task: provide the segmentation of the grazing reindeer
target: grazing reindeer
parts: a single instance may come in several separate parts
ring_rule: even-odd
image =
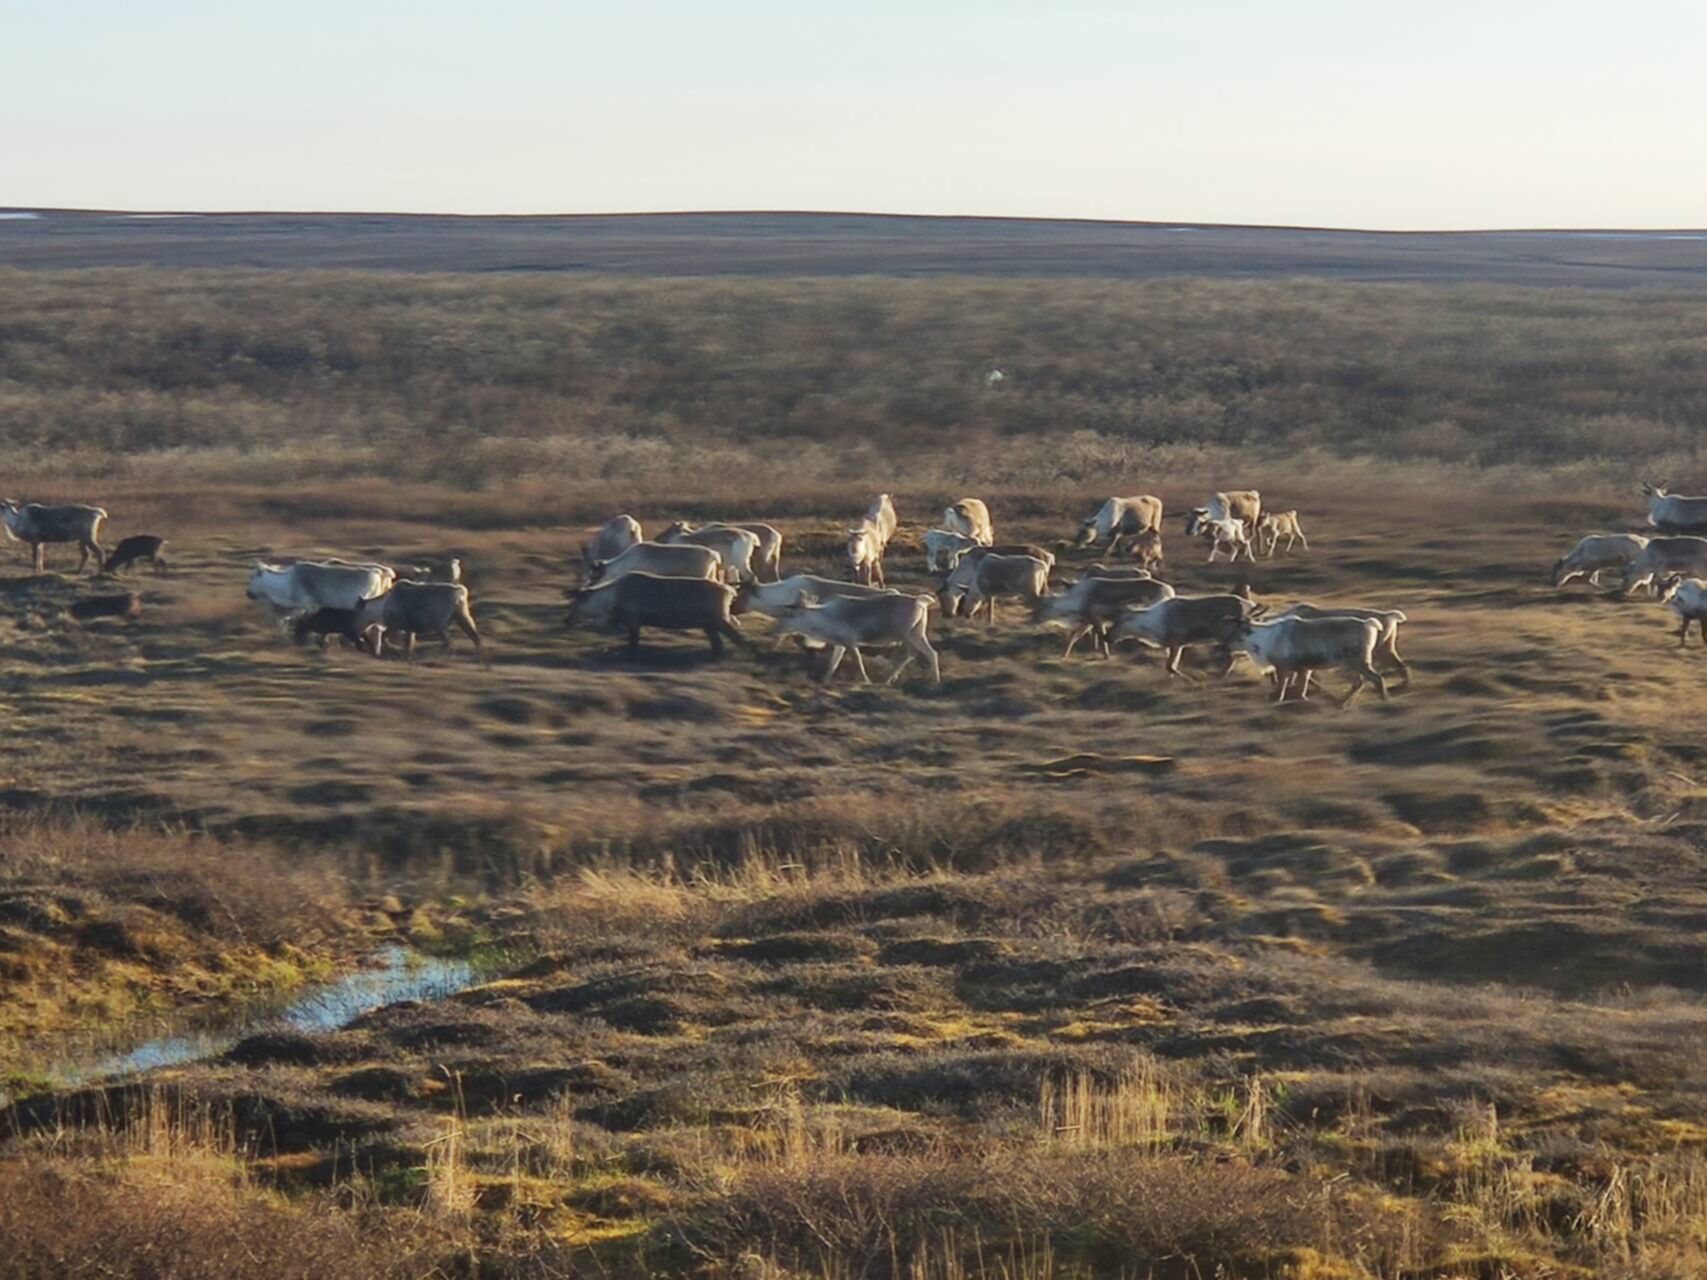
[[[77,573],[81,574],[93,555],[99,567],[104,555],[97,536],[107,513],[103,508],[78,504],[45,505],[31,503],[20,506],[14,499],[0,500],[0,519],[12,540],[27,543],[32,549],[34,570],[38,575],[45,571],[45,544],[76,542],[82,551]]]
[[[140,596],[133,593],[96,596],[74,602],[69,607],[70,616],[80,621],[89,621],[105,618],[115,618],[126,621],[135,621],[142,616],[142,601]]]
[[[1230,552],[1229,562],[1237,562],[1241,550],[1250,561],[1256,559],[1248,534],[1248,525],[1244,519],[1232,517],[1214,517],[1208,508],[1193,508],[1188,517],[1186,536],[1198,538],[1210,548],[1208,560],[1213,564],[1217,555],[1224,551]]]
[[[1283,701],[1294,684],[1298,687],[1300,700],[1307,700],[1311,675],[1320,670],[1342,668],[1352,672],[1354,683],[1340,703],[1343,708],[1356,698],[1366,683],[1373,683],[1383,701],[1390,699],[1386,681],[1373,665],[1373,655],[1383,627],[1378,620],[1339,616],[1313,618],[1291,617],[1265,622],[1247,619],[1237,623],[1223,644],[1229,654],[1246,654],[1260,672],[1274,674],[1276,687],[1275,702]]]
[[[1669,493],[1665,485],[1649,483],[1641,485],[1649,510],[1647,521],[1651,526],[1663,530],[1699,529],[1707,526],[1707,497],[1694,497]]]
[[[626,514],[618,514],[597,531],[592,541],[582,543],[580,548],[583,564],[588,570],[596,563],[606,563],[614,559],[631,546],[644,540],[642,527],[634,518]]]
[[[854,580],[865,585],[885,586],[882,560],[887,540],[878,524],[868,516],[849,530],[847,553]]]
[[[975,498],[962,498],[944,509],[942,528],[972,538],[977,545],[988,546],[993,544],[993,526],[987,506],[983,501]]]
[[[1680,646],[1685,646],[1691,621],[1696,623],[1707,645],[1707,582],[1699,578],[1674,575],[1665,580],[1660,589],[1660,599],[1669,606],[1681,622],[1678,633]]]
[[[1116,554],[1123,539],[1137,538],[1150,531],[1159,533],[1163,517],[1162,500],[1151,495],[1108,498],[1100,509],[1082,521],[1074,540],[1074,546],[1092,546],[1106,538],[1107,543],[1101,559],[1105,562]]]
[[[1579,541],[1570,553],[1556,561],[1552,568],[1552,584],[1559,589],[1576,578],[1583,577],[1593,586],[1600,586],[1599,576],[1602,571],[1615,569],[1622,571],[1647,548],[1650,539],[1639,535],[1627,534],[1587,535]]]
[[[1658,595],[1658,583],[1673,575],[1696,576],[1707,575],[1707,538],[1691,536],[1654,537],[1625,566],[1622,588],[1623,594],[1630,595],[1638,586],[1647,585],[1652,595]]]
[[[1286,537],[1286,551],[1289,555],[1295,543],[1301,543],[1305,550],[1309,550],[1309,544],[1302,530],[1296,509],[1266,513],[1261,517],[1256,529],[1256,540],[1268,558],[1273,558],[1281,535]]]
[[[152,565],[157,576],[168,572],[168,566],[163,554],[167,539],[152,535],[133,535],[123,539],[106,559],[100,573],[107,575],[116,575],[137,561],[149,561]]]

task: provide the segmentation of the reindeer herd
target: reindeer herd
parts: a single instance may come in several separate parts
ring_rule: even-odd
[[[850,655],[861,680],[869,681],[865,652],[898,647],[903,655],[887,678],[893,684],[917,659],[941,682],[940,659],[930,637],[933,614],[995,626],[1003,603],[1019,602],[1032,623],[1066,630],[1066,657],[1086,638],[1106,658],[1125,640],[1164,651],[1167,674],[1176,676],[1187,648],[1216,646],[1226,673],[1243,657],[1273,678],[1275,700],[1306,699],[1315,672],[1338,668],[1353,676],[1347,703],[1369,682],[1388,695],[1384,665],[1408,680],[1409,670],[1397,651],[1397,630],[1406,617],[1398,610],[1296,606],[1271,616],[1243,588],[1237,593],[1183,596],[1163,579],[1163,502],[1152,495],[1110,498],[1081,523],[1071,545],[1101,551],[1099,560],[1061,590],[1053,590],[1056,552],[1035,543],[998,543],[987,503],[965,497],[944,508],[940,522],[919,538],[926,572],[938,580],[934,594],[889,589],[883,565],[900,526],[891,495],[881,493],[846,534],[847,578],[780,573],[780,535],[767,524],[673,525],[654,541],[646,540],[639,522],[626,513],[613,518],[582,548],[586,583],[570,591],[569,625],[626,633],[633,654],[645,628],[703,631],[716,654],[728,639],[745,644],[738,619],[753,612],[773,619],[778,637],[795,636],[828,654],[820,677],[828,682]],[[1308,545],[1296,511],[1265,512],[1257,490],[1213,494],[1208,504],[1185,513],[1187,537],[1206,547],[1209,561],[1250,559]],[[775,550],[759,573],[754,554],[760,543]],[[1124,551],[1126,563],[1109,564]]]
[[[1644,482],[1641,489],[1648,506],[1647,524],[1659,532],[1655,537],[1628,533],[1586,535],[1552,567],[1552,582],[1556,590],[1579,578],[1598,588],[1602,572],[1618,574],[1617,593],[1626,596],[1645,586],[1654,598],[1668,605],[1679,621],[1679,646],[1686,645],[1690,624],[1694,621],[1707,645],[1707,538],[1681,532],[1707,529],[1707,497],[1687,497],[1669,493],[1665,487]]]
[[[632,654],[644,627],[703,630],[717,653],[725,638],[741,640],[740,615],[754,611],[775,620],[777,636],[795,636],[830,653],[821,678],[828,682],[850,654],[861,679],[868,680],[864,650],[900,647],[905,655],[888,677],[892,684],[917,658],[940,680],[940,659],[929,638],[932,613],[995,625],[1000,602],[1020,601],[1034,623],[1066,630],[1066,657],[1086,638],[1106,658],[1124,640],[1163,651],[1167,674],[1176,676],[1187,648],[1213,647],[1225,676],[1243,659],[1272,681],[1274,700],[1305,699],[1318,672],[1343,670],[1351,679],[1342,707],[1371,683],[1386,700],[1389,674],[1408,684],[1411,670],[1398,650],[1398,632],[1407,615],[1396,609],[1298,603],[1275,610],[1255,601],[1246,586],[1233,593],[1182,595],[1162,577],[1164,504],[1152,494],[1110,498],[1082,521],[1070,545],[1102,553],[1075,581],[1053,591],[1056,553],[1036,543],[997,543],[988,504],[973,497],[953,502],[920,538],[925,572],[938,578],[934,595],[888,589],[883,564],[899,525],[891,495],[881,494],[847,532],[847,579],[781,573],[781,536],[770,525],[674,525],[652,543],[632,516],[616,516],[583,549],[587,584],[571,590],[570,624],[626,632]],[[1682,644],[1693,620],[1707,644],[1707,540],[1681,531],[1707,528],[1707,498],[1682,497],[1645,483],[1649,524],[1659,535],[1590,535],[1554,566],[1554,586],[1617,568],[1625,594],[1645,585],[1675,610]],[[1266,510],[1259,490],[1223,491],[1184,513],[1186,537],[1207,550],[1207,560],[1252,561],[1311,547],[1297,510]],[[755,563],[747,546],[717,542],[737,535],[764,539],[766,579],[743,567]],[[731,559],[683,561],[680,543],[689,537]],[[692,587],[690,604],[684,576],[711,585]]]
[[[569,590],[568,626],[626,635],[631,657],[647,629],[702,631],[716,655],[730,642],[746,645],[740,618],[753,613],[773,620],[775,634],[827,652],[820,679],[831,680],[848,656],[863,681],[870,649],[901,649],[892,684],[917,660],[941,681],[940,656],[931,641],[933,615],[996,626],[999,606],[1017,602],[1031,623],[1066,631],[1066,657],[1085,639],[1105,658],[1125,641],[1162,651],[1166,673],[1176,676],[1186,649],[1213,648],[1224,676],[1243,659],[1271,680],[1275,701],[1306,698],[1317,673],[1338,669],[1352,679],[1343,706],[1371,683],[1385,700],[1390,673],[1409,683],[1410,669],[1398,652],[1399,610],[1299,603],[1275,610],[1253,599],[1247,585],[1226,593],[1183,595],[1164,579],[1163,503],[1151,494],[1109,498],[1056,546],[1101,552],[1076,579],[1055,590],[1056,552],[1035,543],[998,543],[989,507],[976,497],[957,500],[918,540],[934,593],[889,588],[883,566],[900,527],[892,497],[882,493],[846,534],[846,578],[782,573],[783,535],[771,524],[747,521],[669,524],[650,540],[632,515],[616,515],[582,546],[585,582]],[[419,636],[450,642],[452,628],[464,632],[487,661],[459,561],[409,567],[329,559],[254,563],[247,595],[279,616],[301,642],[340,640],[377,656],[391,646],[412,658]],[[1553,587],[1616,573],[1616,590],[1625,596],[1644,586],[1678,616],[1680,645],[1694,622],[1707,645],[1707,538],[1684,530],[1707,530],[1707,497],[1684,497],[1644,483],[1651,534],[1589,534],[1552,566]],[[105,556],[98,538],[108,512],[96,506],[0,503],[0,522],[11,539],[29,546],[36,573],[44,572],[47,544],[77,544],[80,574],[93,558],[104,575],[144,562],[166,573],[165,540],[152,534],[127,537]],[[1297,510],[1268,511],[1255,489],[1220,492],[1183,514],[1185,535],[1214,561],[1234,563],[1310,549]],[[138,616],[141,601],[135,594],[80,600],[72,612],[79,618]]]

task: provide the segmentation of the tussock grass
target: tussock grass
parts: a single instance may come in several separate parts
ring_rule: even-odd
[[[63,821],[16,815],[0,818],[0,835],[8,854],[0,866],[0,892],[17,897],[48,892],[92,895],[151,909],[215,939],[277,947],[323,934],[334,924],[332,914],[350,898],[350,885],[330,859],[287,859],[262,845],[240,851],[188,831],[142,826],[118,829],[87,819]]]
[[[141,826],[114,828],[89,819],[15,814],[0,820],[0,928],[4,928],[0,965],[7,996],[0,1004],[0,1077],[31,1068],[30,1063],[65,1052],[74,1043],[100,1040],[187,1006],[230,1006],[277,994],[351,962],[370,942],[350,877],[328,857],[288,858],[265,845],[234,845],[180,831]]]
[[[46,1216],[16,1226],[35,1258],[61,1212],[42,1195],[113,1178],[134,1205],[173,1212],[175,1188],[218,1168],[239,1211],[296,1213],[336,1201],[336,1229],[360,1232],[363,1248],[402,1237],[417,1266],[474,1253],[491,1275],[520,1277],[598,1265],[619,1276],[696,1269],[801,1275],[1105,1275],[1144,1265],[1235,1274],[1390,1276],[1469,1265],[1540,1279],[1572,1265],[1600,1275],[1687,1274],[1707,1256],[1699,1142],[1655,1155],[1666,1123],[1687,1123],[1700,1069],[1668,1056],[1699,1034],[1702,1010],[1687,1000],[1562,1007],[1524,992],[1470,991],[1377,976],[1359,961],[1312,959],[1226,937],[1159,945],[1039,927],[1032,910],[1055,870],[1018,863],[978,870],[755,859],[751,866],[599,867],[537,887],[523,906],[548,951],[512,974],[448,1003],[381,1010],[351,1029],[187,1073],[181,1094],[123,1095],[88,1129],[67,1106],[54,1126],[26,1129],[0,1156],[38,1183],[27,1202]],[[955,930],[953,902],[978,902],[977,932]],[[1092,911],[1110,891],[1084,879],[1070,890]]]
[[[1686,293],[1213,281],[663,280],[309,273],[91,271],[0,274],[8,315],[0,331],[0,431],[15,456],[39,458],[32,480],[282,481],[360,475],[506,491],[506,503],[539,503],[553,486],[515,493],[511,481],[551,476],[557,493],[689,493],[726,513],[756,486],[862,483],[1080,487],[1116,475],[1192,471],[1216,479],[1236,460],[1365,458],[1416,469],[1593,466],[1627,479],[1639,467],[1693,467],[1700,455],[1703,300]],[[992,366],[1008,375],[998,391],[984,383]]]
[[[0,1159],[0,1276],[37,1274],[961,1276],[1696,1276],[1707,1270],[1700,858],[1704,693],[1654,607],[1545,590],[1540,571],[1578,534],[1635,516],[1634,476],[1697,464],[1699,301],[1688,297],[1313,285],[569,280],[93,274],[8,278],[0,432],[40,464],[20,492],[103,500],[118,532],[166,533],[179,554],[134,628],[69,631],[55,612],[79,587],[56,577],[0,583],[13,761],[0,862],[0,1012],[24,1039],[287,981],[399,936],[453,949],[519,936],[533,959],[458,997],[377,1011],[334,1033],[253,1036],[225,1059],[180,1069],[161,1106],[94,1089],[17,1106]],[[835,534],[879,487],[899,495],[898,583],[921,590],[916,535],[944,501],[976,489],[1006,537],[1057,542],[1110,490],[1155,489],[1173,511],[1227,481],[1305,510],[1315,551],[1248,570],[1259,597],[1403,607],[1416,684],[1385,706],[1268,708],[1253,683],[1198,662],[1170,681],[1143,657],[1070,663],[1030,628],[940,625],[944,687],[822,688],[754,622],[757,652],[712,665],[669,638],[632,666],[558,625],[576,541],[612,512],[775,519],[790,569],[839,573]],[[413,667],[294,650],[240,599],[249,559],[307,552],[465,560],[497,670],[438,655]],[[1224,590],[1233,578],[1170,546],[1182,590]],[[1133,754],[1168,757],[1167,771],[1124,772]]]

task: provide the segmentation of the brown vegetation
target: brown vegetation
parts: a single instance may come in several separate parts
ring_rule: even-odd
[[[1,1009],[24,1057],[56,1029],[243,994],[237,976],[325,971],[386,936],[446,947],[515,939],[530,957],[462,995],[383,1008],[334,1033],[258,1033],[218,1060],[23,1101],[0,1115],[0,1275],[634,1275],[1364,1277],[1698,1276],[1707,1265],[1701,838],[1707,808],[1698,653],[1677,651],[1663,606],[1548,588],[1545,567],[1580,534],[1639,515],[1635,491],[1591,478],[1604,435],[1556,433],[1610,385],[1654,435],[1635,454],[1692,456],[1683,302],[1624,298],[1231,286],[708,284],[268,279],[274,311],[240,305],[249,277],[25,279],[38,361],[2,393],[80,413],[229,396],[233,422],[263,404],[282,432],[152,454],[140,438],[85,454],[43,487],[108,506],[114,531],[170,534],[177,573],[137,584],[148,608],[129,628],[66,626],[74,583],[55,575],[0,578],[9,721],[0,900]],[[839,575],[847,521],[891,488],[901,515],[890,580],[921,590],[921,523],[981,479],[1000,537],[1055,545],[1068,575],[1091,560],[1065,543],[1108,492],[1157,491],[1173,511],[1235,483],[1302,513],[1313,549],[1232,569],[1170,547],[1170,577],[1183,590],[1226,590],[1247,574],[1258,599],[1400,607],[1416,679],[1387,705],[1267,704],[1255,679],[1194,661],[1170,681],[1152,655],[1061,659],[1059,636],[937,620],[944,685],[815,685],[809,660],[746,619],[756,649],[712,662],[692,637],[650,636],[634,664],[611,637],[564,631],[562,591],[586,528],[625,508],[648,522],[713,514],[776,520],[786,568]],[[241,596],[249,559],[320,551],[410,561],[460,554],[496,669],[430,654],[416,666],[296,646]],[[417,456],[457,403],[500,411],[515,433],[455,437],[476,476],[513,477],[553,455],[565,415],[585,465],[486,492],[377,478],[266,484],[319,471],[328,433],[354,470]],[[936,420],[947,436],[884,430],[850,453],[830,433],[905,415],[868,391],[946,371],[1000,357],[1021,396]],[[1054,434],[1074,386],[1105,407],[1121,362],[1163,381],[1220,351],[1217,412],[1158,435],[1141,396],[1086,436]],[[1427,457],[1513,463],[1448,486],[1395,440],[1449,402],[1476,430]],[[272,368],[252,353],[274,324],[404,353]],[[530,360],[526,321],[593,357],[531,384],[498,356]],[[823,375],[816,439],[805,407],[755,410],[755,388],[789,384],[788,359]],[[983,350],[1010,308],[1003,340],[1059,343],[1034,404],[1014,349]],[[1549,361],[1588,337],[1634,335],[1580,378]],[[919,373],[865,383],[864,361],[893,342],[919,354]],[[427,336],[455,319],[479,361],[447,373]],[[595,343],[604,309],[651,334],[652,354]],[[253,361],[197,389],[216,337]],[[119,312],[73,343],[100,308],[49,308],[81,287]],[[1357,440],[1366,458],[1317,467],[1308,446]],[[1204,423],[1259,423],[1272,408],[1285,433],[1216,435]],[[194,343],[167,320],[218,303]],[[1388,360],[1416,383],[1402,394],[1370,371]],[[84,365],[99,398],[66,390]]]
[[[478,1255],[489,1273],[777,1268],[814,1274],[1100,1273],[1128,1265],[1265,1275],[1688,1273],[1700,1260],[1699,952],[1697,661],[1670,646],[1662,607],[1548,589],[1543,567],[1580,527],[1617,524],[1615,499],[1428,492],[1397,501],[1257,472],[1252,480],[1318,518],[1319,550],[1238,570],[1179,559],[1181,587],[1225,587],[1247,571],[1260,598],[1366,601],[1405,609],[1416,682],[1385,708],[1267,707],[1250,677],[1166,679],[1152,657],[1063,661],[1053,636],[939,622],[946,684],[821,688],[750,619],[759,651],[709,663],[691,639],[658,637],[629,665],[609,638],[562,631],[560,588],[580,527],[433,533],[434,493],[394,494],[381,514],[332,521],[309,489],[297,511],[227,490],[246,539],[186,521],[178,575],[145,585],[152,609],[130,632],[65,632],[47,606],[58,578],[9,583],[5,624],[16,676],[12,805],[42,815],[21,829],[40,851],[8,868],[19,884],[74,886],[114,918],[187,920],[162,895],[202,904],[177,945],[280,951],[326,930],[325,955],[390,929],[439,945],[503,931],[543,957],[461,997],[372,1014],[334,1035],[269,1037],[144,1085],[144,1112],[220,1117],[227,1213],[304,1231],[304,1258],[353,1238],[416,1260]],[[407,559],[461,551],[498,664],[490,675],[455,657],[404,665],[298,648],[239,597],[247,554],[318,547]],[[27,1187],[26,1258],[83,1238],[64,1223],[111,1200],[170,1216],[197,1173],[126,1147],[139,1094],[101,1089],[17,1109],[8,1175]],[[1064,543],[1090,497],[1035,494],[996,502],[1003,535]],[[793,568],[836,572],[842,511],[782,521]],[[97,821],[205,826],[212,837],[108,835]],[[892,563],[896,581],[921,586],[915,526],[904,525]],[[97,989],[95,929],[63,956]],[[392,885],[432,911],[359,909]],[[1194,478],[1156,478],[1174,508],[1199,491]],[[901,493],[902,518],[942,505]]]
[[[1058,486],[1105,490],[1154,470],[1218,477],[1231,451],[1266,461],[1358,457],[1412,466],[1587,466],[1632,478],[1645,466],[1683,471],[1699,457],[1703,401],[1702,298],[1689,294],[1217,281],[709,280],[108,271],[0,274],[7,304],[0,326],[0,437],[40,481],[81,476],[266,481],[364,474],[477,488],[548,476],[560,499],[682,493],[720,501],[730,492],[707,477],[739,478],[737,494],[863,481],[887,489],[896,476],[947,489]]]

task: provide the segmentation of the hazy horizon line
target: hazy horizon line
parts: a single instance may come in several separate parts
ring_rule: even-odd
[[[1699,234],[1707,231],[1707,226],[1567,226],[1559,225],[1428,228],[1355,226],[1305,223],[1281,223],[1048,215],[955,213],[922,213],[849,209],[649,209],[569,212],[483,213],[381,209],[296,209],[286,208],[220,209],[99,207],[9,204],[0,206],[0,214],[159,217],[365,217],[509,221],[620,218],[725,217],[837,217],[947,222],[955,221],[1074,224],[1091,226],[1306,232],[1373,235],[1617,234]]]

